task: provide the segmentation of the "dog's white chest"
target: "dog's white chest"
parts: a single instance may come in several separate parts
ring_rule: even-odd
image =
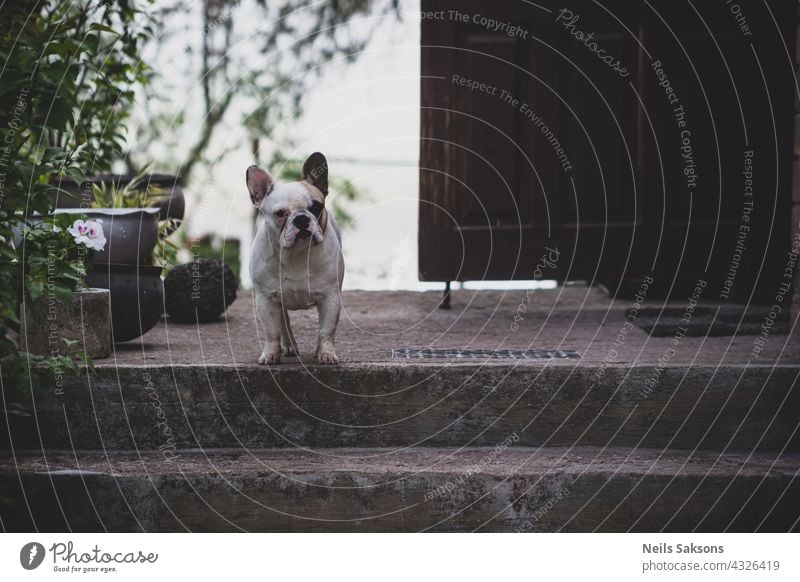
[[[290,266],[283,265],[276,275],[276,280],[269,286],[268,297],[272,301],[281,303],[285,308],[291,310],[308,308],[316,304],[321,297],[321,292],[315,291],[313,279],[306,269],[294,269]]]
[[[300,252],[295,252],[273,247],[268,244],[266,233],[262,227],[256,235],[251,263],[251,272],[255,289],[271,302],[278,303],[288,310],[306,309],[319,303],[325,296],[339,291],[344,267],[338,237],[334,232],[319,246]]]

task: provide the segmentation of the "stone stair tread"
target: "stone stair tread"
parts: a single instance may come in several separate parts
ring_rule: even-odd
[[[760,453],[666,450],[657,449],[609,447],[512,447],[499,450],[493,447],[443,448],[416,447],[408,449],[354,448],[305,450],[293,449],[188,449],[171,451],[168,459],[159,451],[44,451],[16,451],[13,458],[6,454],[0,455],[0,473],[82,474],[113,475],[118,477],[167,475],[179,472],[184,475],[269,473],[286,474],[310,474],[361,473],[376,477],[400,478],[418,473],[435,474],[479,474],[502,478],[525,474],[557,473],[567,476],[578,476],[586,472],[683,476],[794,476],[800,473],[800,453]]]
[[[165,460],[160,452],[42,451],[0,456],[0,497],[33,500],[0,507],[0,522],[6,531],[264,531],[358,532],[465,531],[790,531],[800,529],[800,455],[694,452],[675,450],[578,447],[574,448],[482,448],[336,449],[176,450],[172,461]]]
[[[661,368],[645,367],[543,367],[536,370],[510,367],[477,368],[466,366],[431,368],[413,365],[364,368],[331,367],[306,370],[296,367],[170,367],[102,369],[87,382],[85,378],[66,380],[62,391],[38,391],[28,417],[13,417],[9,431],[0,429],[0,448],[155,450],[168,444],[176,448],[269,447],[438,447],[493,446],[515,432],[519,437],[518,446],[600,446],[752,451],[800,451],[796,410],[800,407],[800,369],[783,366]],[[2,441],[12,434],[14,443]]]

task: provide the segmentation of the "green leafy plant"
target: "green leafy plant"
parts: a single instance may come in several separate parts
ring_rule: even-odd
[[[177,229],[179,222],[173,219],[159,221],[159,232],[158,241],[153,251],[153,263],[160,266],[167,272],[177,264],[180,247],[178,243],[170,235]]]
[[[165,189],[152,185],[147,182],[150,171],[150,165],[129,181],[123,184],[112,181],[97,182],[92,184],[93,206],[100,208],[145,208],[152,205],[154,198],[168,194]]]
[[[35,213],[47,214],[53,208],[57,177],[66,175],[81,183],[85,176],[108,170],[112,161],[119,156],[125,141],[125,125],[136,88],[148,84],[152,72],[140,59],[141,46],[152,34],[151,22],[139,7],[149,0],[78,0],[70,3],[57,0],[21,0],[4,4],[0,21],[0,162],[0,382],[4,405],[9,412],[20,412],[12,397],[52,380],[56,370],[77,371],[80,360],[34,356],[19,351],[14,334],[19,325],[19,308],[23,298],[39,295],[48,283],[53,285],[54,293],[65,294],[81,282],[87,268],[84,259],[71,253],[75,243],[67,244],[69,234],[32,226]],[[54,260],[59,267],[47,281],[47,259]],[[23,244],[13,244],[20,230],[25,231]]]
[[[82,288],[95,251],[87,245],[88,239],[78,243],[76,225],[85,221],[85,216],[70,214],[48,215],[30,224],[24,224],[21,229],[21,239],[18,246],[21,251],[21,267],[15,271],[20,277],[15,283],[19,289],[18,295],[37,314],[49,301],[69,299],[74,292]],[[27,415],[21,401],[31,400],[32,391],[45,386],[54,379],[69,373],[79,374],[79,361],[94,371],[94,362],[83,352],[78,352],[76,357],[64,355],[40,355],[23,352],[13,352],[0,359],[2,373],[4,400],[8,394],[6,408],[10,414]],[[66,349],[77,341],[64,339]]]
[[[68,230],[72,225],[77,216],[62,214],[48,217],[40,222],[24,227],[22,245],[24,249],[23,257],[25,268],[20,270],[22,277],[22,296],[34,303],[48,290],[58,299],[67,299],[77,290],[81,289],[91,263],[92,251],[76,243]]]
[[[0,378],[0,386],[5,407],[8,413],[17,416],[30,416],[23,403],[31,401],[34,392],[51,385],[54,379],[62,377],[69,373],[76,375],[81,373],[80,364],[84,365],[92,374],[95,370],[94,362],[82,351],[73,356],[60,355],[50,356],[33,354],[26,352],[16,352],[0,359],[0,366],[3,372]]]

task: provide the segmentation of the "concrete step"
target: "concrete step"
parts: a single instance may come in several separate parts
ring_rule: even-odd
[[[800,454],[723,454],[645,449],[551,448],[501,447],[494,448],[444,449],[326,449],[313,453],[295,449],[137,452],[21,453],[0,457],[0,517],[4,530],[74,531],[425,531],[797,531],[800,517]]]
[[[95,376],[69,379],[61,387],[38,392],[29,406],[31,417],[12,419],[13,442],[0,443],[0,448],[143,450],[169,448],[310,447],[492,446],[515,434],[520,446],[606,446],[748,451],[800,451],[798,365],[661,366],[639,365],[596,366],[579,362],[570,364],[411,364],[407,363],[365,364],[325,367],[290,364],[269,368],[254,365],[108,366],[100,368]],[[2,429],[0,438],[8,438],[9,430]]]

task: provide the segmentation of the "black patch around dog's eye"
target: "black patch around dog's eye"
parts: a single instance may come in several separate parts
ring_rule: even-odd
[[[324,205],[316,200],[309,206],[308,210],[318,219],[324,209]]]

